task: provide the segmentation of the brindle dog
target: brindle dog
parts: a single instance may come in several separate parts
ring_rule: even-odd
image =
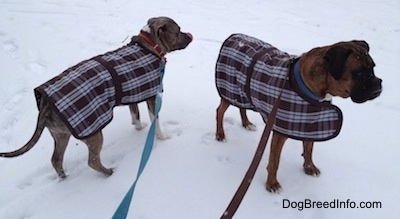
[[[328,96],[338,96],[344,98],[350,97],[353,102],[358,103],[363,103],[379,96],[382,90],[382,80],[374,75],[374,70],[375,64],[369,53],[369,45],[364,41],[355,40],[347,42],[341,42],[327,46],[315,48],[302,55],[300,59],[300,74],[307,87],[316,95],[322,99]],[[268,166],[267,167],[268,175],[266,185],[266,189],[271,192],[278,192],[281,187],[277,179],[277,173],[282,149],[284,144],[288,137],[277,132],[273,132]],[[304,163],[303,165],[305,173],[309,175],[319,175],[320,171],[314,164],[312,160],[313,141],[303,141],[303,151]],[[220,104],[217,109],[217,118],[216,139],[219,141],[225,141],[225,134],[223,128],[223,116],[228,107],[233,104],[222,98]],[[240,113],[243,126],[248,129],[253,129],[254,125],[248,120],[245,109],[240,109]]]
[[[0,157],[15,157],[23,154],[30,150],[38,141],[45,127],[48,128],[55,142],[55,148],[51,159],[52,165],[61,179],[66,177],[63,167],[63,161],[64,153],[71,135],[71,131],[67,127],[58,114],[53,111],[46,99],[42,98],[40,101],[39,112],[36,129],[32,137],[24,146],[17,150],[12,152],[0,153]],[[186,48],[192,40],[192,34],[181,32],[180,28],[176,22],[170,18],[166,17],[156,17],[148,20],[147,24],[141,31],[140,35],[132,37],[132,43],[136,42],[161,58],[167,53]],[[89,150],[88,165],[95,170],[100,172],[108,176],[113,173],[113,169],[104,167],[100,159],[100,154],[103,143],[103,136],[101,130],[88,137],[81,140],[87,145]],[[136,129],[140,129],[144,126],[139,122],[139,111],[136,103],[130,105],[132,117],[132,122],[136,124]],[[155,96],[146,100],[150,115],[154,118],[155,100]],[[157,128],[157,137],[164,138],[159,128]],[[142,34],[148,37],[141,37]]]

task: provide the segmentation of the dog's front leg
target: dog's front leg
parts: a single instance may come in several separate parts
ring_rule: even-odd
[[[313,144],[315,142],[309,141],[303,141],[303,152],[302,156],[304,157],[304,165],[303,163],[304,172],[309,175],[319,175],[320,173],[319,169],[315,166],[312,160]]]
[[[156,121],[155,128],[157,139],[161,140],[165,140],[169,138],[168,136],[163,133],[160,127],[159,121],[159,117],[158,115],[156,119],[155,116],[155,105],[156,97],[152,97],[147,100],[146,101],[148,107],[149,117],[150,115],[150,120],[153,121],[155,117]]]
[[[140,130],[146,127],[146,125],[141,122],[140,119],[140,115],[138,105],[137,103],[133,103],[135,104],[130,104],[129,107],[132,120],[132,124],[136,126],[134,127],[138,130]]]
[[[271,145],[269,160],[267,168],[268,174],[266,185],[266,189],[270,192],[279,192],[279,191],[281,187],[278,181],[277,180],[277,172],[280,160],[280,158],[282,150],[284,144],[287,139],[287,137],[276,132],[273,132],[272,138]]]

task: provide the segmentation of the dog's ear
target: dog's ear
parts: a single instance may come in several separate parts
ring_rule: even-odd
[[[158,30],[163,32],[167,31],[167,24],[163,23],[165,24],[160,25],[158,28]]]
[[[161,34],[167,31],[167,26],[164,21],[163,23],[161,18],[150,18],[148,21],[148,25],[153,32],[156,36],[156,37],[160,37]]]
[[[167,25],[165,24],[161,24],[158,28],[157,26],[157,30],[158,36],[161,36],[161,34],[166,32],[167,30]]]
[[[331,47],[327,50],[324,56],[325,62],[326,60],[328,70],[332,77],[337,80],[340,80],[343,75],[343,70],[346,60],[348,57],[351,51],[349,48],[344,47],[340,45],[339,45]]]
[[[156,17],[152,17],[154,18],[150,18],[147,23],[148,26],[154,34],[159,34],[160,32],[160,27],[165,26],[165,25],[160,23],[160,19]]]
[[[370,48],[367,42],[363,40],[354,40],[351,42],[355,43],[363,48],[364,48],[368,53]]]

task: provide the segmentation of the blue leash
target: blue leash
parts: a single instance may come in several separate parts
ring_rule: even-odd
[[[162,81],[164,75],[165,69],[165,64],[166,63],[162,62],[160,71],[161,77],[160,87],[156,96],[155,107],[155,116],[153,120],[147,136],[144,148],[142,154],[140,164],[138,170],[137,176],[134,182],[123,199],[113,216],[112,219],[123,219],[127,218],[127,216],[133,195],[137,182],[145,167],[152,151],[153,145],[154,145],[155,131],[156,120],[162,104],[162,98],[161,94],[163,90]]]

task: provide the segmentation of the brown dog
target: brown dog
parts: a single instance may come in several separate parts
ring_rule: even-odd
[[[216,123],[216,139],[224,142],[223,116],[230,104],[239,107],[243,126],[248,129],[253,129],[254,125],[249,121],[246,115],[246,109],[250,109],[260,112],[265,122],[279,93],[283,89],[274,126],[269,159],[266,189],[271,192],[277,192],[281,187],[277,179],[277,172],[282,148],[287,138],[291,138],[303,141],[304,172],[309,175],[317,175],[321,172],[312,162],[313,141],[324,141],[336,137],[339,133],[342,122],[342,115],[340,110],[330,102],[331,96],[350,97],[353,102],[360,103],[373,99],[379,96],[382,90],[382,80],[376,77],[373,70],[375,64],[368,53],[369,47],[365,41],[357,41],[341,42],[327,46],[315,48],[298,57],[287,54],[264,42],[255,38],[241,34],[234,34],[225,41],[221,49],[216,66],[216,85],[221,98],[221,102],[217,109]],[[287,83],[282,89],[283,82]]]
[[[44,128],[48,128],[55,142],[55,147],[51,161],[54,168],[61,178],[66,177],[62,164],[65,150],[71,134],[87,144],[89,151],[88,163],[90,167],[108,176],[114,171],[103,166],[100,159],[100,154],[103,142],[102,130],[112,119],[113,107],[121,105],[130,105],[132,117],[132,122],[136,124],[136,129],[140,129],[144,126],[140,123],[137,103],[147,101],[150,116],[154,117],[155,96],[159,91],[161,84],[161,72],[165,62],[164,55],[169,52],[186,48],[192,40],[192,34],[181,32],[180,27],[169,17],[156,17],[148,20],[148,24],[143,28],[138,36],[134,36],[129,44],[113,51],[103,54],[82,62],[68,69],[61,74],[35,89],[35,93],[39,110],[38,120],[35,132],[29,142],[14,152],[0,153],[0,157],[14,157],[23,154],[31,149],[37,142]],[[157,137],[164,138],[158,126]]]

